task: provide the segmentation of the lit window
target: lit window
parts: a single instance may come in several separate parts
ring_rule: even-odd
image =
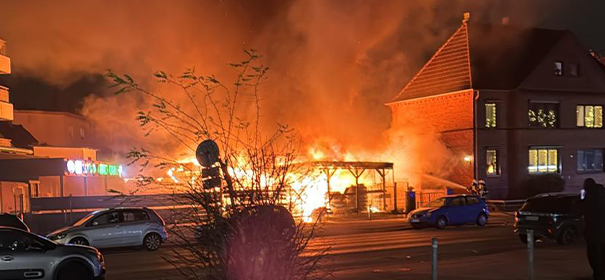
[[[603,128],[603,109],[601,105],[596,106],[590,105],[579,105],[576,110],[577,116],[577,127],[598,128]]]
[[[530,174],[549,173],[559,173],[558,154],[558,149],[540,148],[533,148],[529,150],[529,163],[528,170]]]
[[[486,127],[489,128],[494,128],[497,126],[496,119],[497,121],[496,109],[497,111],[496,103],[486,103],[485,105],[486,119]]]
[[[558,76],[562,76],[563,74],[563,63],[559,61],[555,61],[554,64],[554,75]]]
[[[590,150],[578,150],[577,155],[577,171],[582,172],[596,172],[603,171],[603,151],[598,149],[592,149]]]
[[[489,149],[486,151],[486,155],[487,175],[490,176],[496,176],[500,175],[499,157],[498,152],[498,151],[493,149]]]
[[[575,77],[579,76],[579,64],[577,63],[571,63],[569,64],[570,72],[570,76],[575,76]]]
[[[529,126],[533,128],[553,128],[557,127],[557,121],[558,103],[544,103],[530,102],[529,107],[528,113],[529,121]]]

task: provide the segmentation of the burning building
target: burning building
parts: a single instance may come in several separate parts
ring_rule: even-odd
[[[516,198],[531,195],[541,178],[552,177],[564,179],[566,190],[578,190],[585,178],[592,177],[602,182],[605,178],[603,171],[603,144],[601,140],[605,135],[603,128],[603,106],[605,102],[605,69],[578,40],[570,31],[514,27],[503,21],[503,25],[482,25],[469,23],[470,14],[466,14],[462,24],[392,101],[386,104],[392,109],[393,129],[400,129],[411,123],[419,123],[428,129],[435,130],[454,157],[448,179],[463,186],[469,185],[473,179],[485,180],[490,193],[489,198]]]

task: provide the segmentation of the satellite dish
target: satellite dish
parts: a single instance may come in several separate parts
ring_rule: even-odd
[[[218,161],[219,157],[219,149],[217,143],[209,139],[204,141],[199,144],[196,150],[196,157],[199,164],[204,167],[210,167]]]

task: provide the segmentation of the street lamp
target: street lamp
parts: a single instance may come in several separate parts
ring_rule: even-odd
[[[472,162],[473,158],[471,155],[465,155],[467,156],[463,156],[465,157],[463,158],[465,162],[470,163]]]

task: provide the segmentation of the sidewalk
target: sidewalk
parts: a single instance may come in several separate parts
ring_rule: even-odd
[[[508,252],[477,256],[471,256],[453,259],[439,260],[438,265],[438,280],[477,280],[481,279],[492,280],[528,279],[527,259],[528,257],[527,250],[515,250]],[[535,252],[535,279],[556,280],[590,280],[592,273],[585,255],[585,245],[582,241],[572,246],[547,245],[543,246],[539,244]],[[373,279],[420,279],[431,279],[431,265],[429,259],[418,262],[403,262],[397,266],[383,267],[372,272]],[[368,279],[367,271],[363,272],[359,271],[343,271],[334,275],[336,279]]]

